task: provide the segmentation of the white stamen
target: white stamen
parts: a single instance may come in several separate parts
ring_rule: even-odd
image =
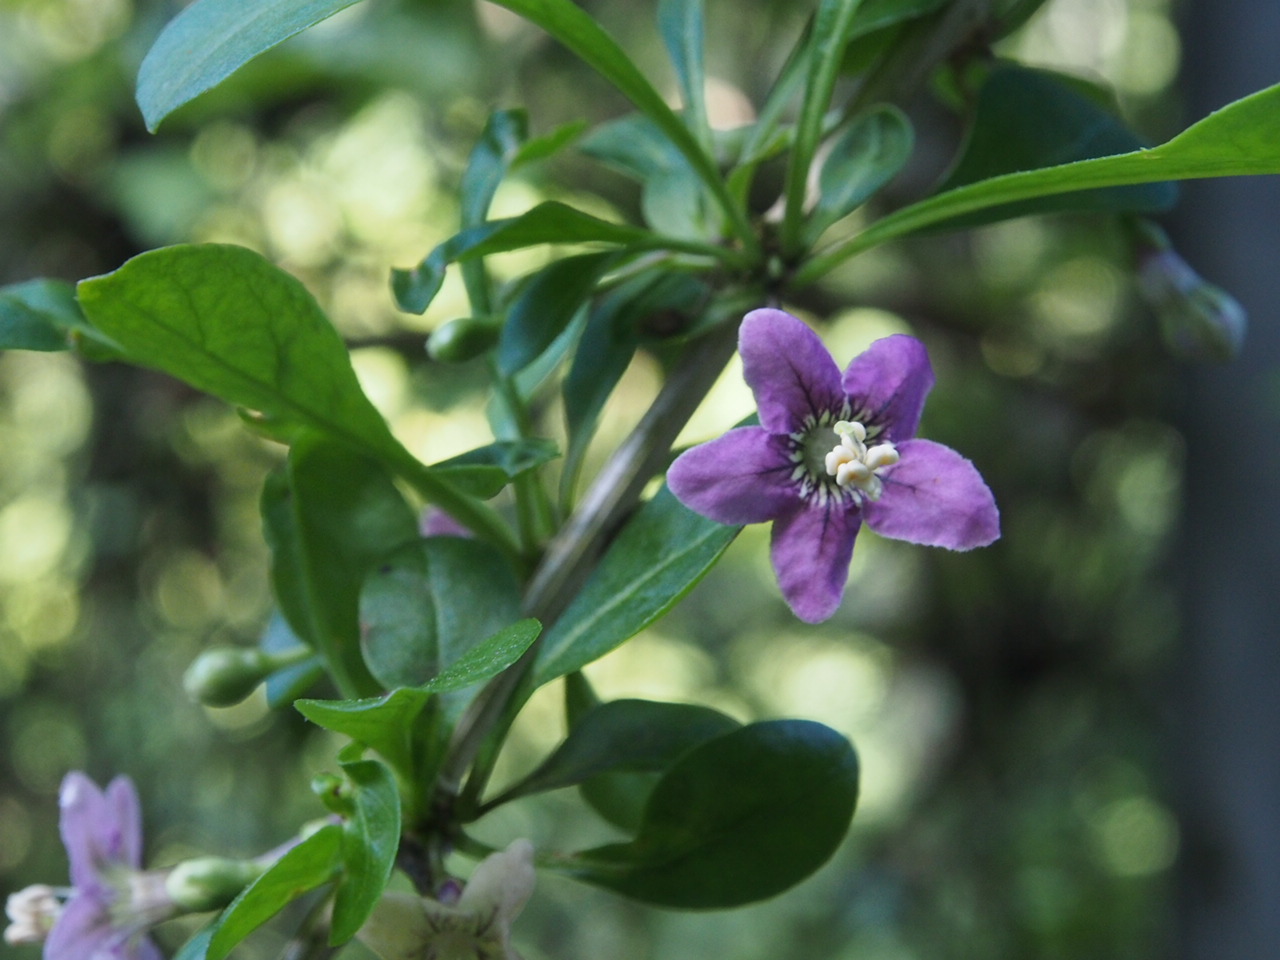
[[[869,449],[864,444],[868,432],[860,422],[841,420],[834,425],[833,430],[841,439],[839,444],[826,454],[825,465],[828,474],[835,477],[837,484],[842,488],[853,487],[870,501],[878,500],[883,490],[883,484],[877,472],[898,463],[900,457],[893,444],[888,442],[877,444]]]
[[[11,945],[40,943],[44,941],[61,911],[62,907],[56,891],[47,885],[37,884],[28,887],[9,896],[6,903],[6,914],[12,922],[4,931],[4,941]]]

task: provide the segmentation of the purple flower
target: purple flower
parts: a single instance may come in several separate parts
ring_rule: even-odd
[[[175,907],[165,888],[163,872],[141,872],[141,814],[137,792],[128,777],[116,777],[103,792],[84,773],[71,772],[64,778],[60,792],[60,830],[69,860],[73,890],[50,932],[44,948],[44,960],[162,960],[162,954],[144,934],[151,926],[174,915]]]
[[[991,543],[999,537],[999,516],[992,494],[971,462],[946,446],[913,437],[934,378],[924,346],[914,338],[900,334],[876,341],[842,373],[816,334],[799,319],[773,308],[750,312],[742,323],[738,342],[746,380],[756,397],[761,425],[737,428],[678,457],[668,472],[669,489],[689,508],[721,523],[740,524],[773,521],[771,558],[783,595],[796,616],[811,623],[830,618],[842,598],[855,539],[862,522],[881,535],[920,544],[965,550]]]

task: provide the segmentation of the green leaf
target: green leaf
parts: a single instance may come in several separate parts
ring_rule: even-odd
[[[516,662],[541,634],[542,624],[534,618],[527,618],[502,629],[470,649],[433,679],[422,685],[421,689],[440,693],[459,690],[491,678]]]
[[[509,566],[494,549],[478,541],[453,537],[434,537],[412,543],[383,559],[364,584],[360,604],[363,649],[371,671],[386,687],[419,686],[432,681],[461,661],[474,648],[520,619],[519,584]],[[470,699],[470,690],[443,694],[448,714],[455,717]]]
[[[588,298],[600,277],[615,263],[615,254],[597,253],[564,258],[553,262],[535,274],[512,305],[500,335],[497,351],[498,366],[503,375],[511,376],[526,367],[543,354],[566,328]]]
[[[0,350],[11,349],[46,351],[61,351],[69,348],[68,330],[84,324],[75,302],[74,288],[65,281],[38,279],[0,287]]]
[[[885,217],[857,236],[824,252],[796,273],[797,284],[809,283],[849,257],[887,241],[931,227],[941,222],[995,206],[1073,191],[1170,180],[1280,173],[1280,84],[1227,105],[1160,146],[1114,156],[1080,161],[1043,169],[1004,175],[941,193]]]
[[[558,457],[559,451],[554,442],[544,438],[527,438],[522,440],[499,441],[432,465],[429,469],[447,480],[457,488],[481,499],[490,499],[514,479]]]
[[[535,668],[535,682],[545,683],[596,660],[655,621],[700,580],[741,529],[704,518],[685,507],[665,488],[643,506],[623,529],[577,597],[543,638]]]
[[[227,907],[216,924],[216,929],[207,951],[207,960],[223,960],[234,947],[253,931],[301,895],[332,880],[340,867],[343,830],[338,825],[327,825],[291,849],[249,886]]]
[[[588,850],[569,860],[564,869],[576,877],[641,901],[668,907],[706,909],[734,907],[776,895],[804,879],[826,862],[845,836],[856,805],[859,769],[852,747],[844,737],[821,724],[800,720],[780,720],[753,724],[705,741],[684,753],[658,782],[646,805],[640,830],[632,842]]]
[[[214,924],[208,924],[195,933],[179,950],[174,956],[173,960],[206,960],[208,947],[212,939],[215,928]]]
[[[266,680],[266,693],[268,704],[273,708],[290,704],[318,681],[324,674],[324,665],[318,657],[312,657],[273,672]],[[292,630],[283,614],[277,611],[272,616],[260,641],[260,648],[269,653],[280,653],[292,650],[306,643]]]
[[[653,317],[675,316],[680,325],[706,302],[709,291],[704,283],[687,275],[663,271],[647,273],[627,279],[591,305],[587,321],[562,388],[569,442],[561,478],[562,493],[567,501],[594,433],[601,410],[628,367],[642,338],[642,327],[651,326]]]
[[[162,248],[134,257],[113,273],[83,281],[77,286],[80,304],[90,322],[126,350],[129,360],[167,373],[228,402],[319,431],[395,463],[411,457],[392,436],[386,424],[360,388],[345,345],[312,296],[300,282],[253,251],[231,245],[203,244]]]
[[[549,201],[538,205],[518,217],[488,222],[463,231],[438,246],[413,270],[393,270],[391,287],[402,310],[419,314],[425,311],[440,289],[447,266],[456,261],[545,244],[606,243],[644,248],[665,246],[664,239],[638,228],[603,220],[556,201]]]
[[[395,777],[384,765],[376,761],[364,760],[341,765],[354,788],[355,815],[343,826],[342,855],[344,870],[335,892],[329,943],[334,946],[348,941],[357,933],[382,895],[390,878],[399,845],[401,826],[400,800]]]
[[[737,721],[709,707],[629,699],[601,703],[579,718],[573,725],[565,741],[533,772],[502,794],[502,802],[533,794],[575,785],[599,775],[614,772],[661,772],[671,766],[679,756],[698,744],[739,728]]]
[[[881,105],[857,117],[834,144],[823,165],[819,178],[819,195],[806,230],[806,240],[811,243],[827,228],[858,208],[899,172],[911,155],[914,137],[909,120],[899,109],[888,105]]]
[[[541,136],[530,138],[520,146],[511,164],[511,170],[517,170],[528,165],[550,158],[579,138],[587,126],[586,120],[574,120],[566,123]]]
[[[809,40],[808,71],[794,142],[788,164],[785,191],[786,204],[782,228],[783,244],[791,253],[799,241],[810,166],[823,133],[824,118],[830,103],[844,51],[856,24],[855,16],[862,0],[821,0],[815,18],[813,32]]]
[[[980,92],[971,132],[963,154],[940,191],[947,191],[1001,175],[1138,150],[1144,145],[1120,120],[1069,80],[1052,73],[1003,63],[992,70]],[[965,225],[1063,209],[1117,212],[1155,212],[1167,209],[1176,201],[1176,188],[1173,183],[1161,182],[1054,195],[987,209],[954,225]]]
[[[359,595],[366,576],[387,553],[418,538],[417,518],[382,465],[344,446],[308,434],[299,439],[292,448],[286,470],[271,477],[263,488],[262,509],[267,539],[272,551],[272,579],[282,611],[296,634],[316,649],[324,658],[341,691],[348,696],[373,693],[380,688],[365,666],[360,650]]]
[[[508,8],[544,29],[610,82],[656,125],[684,156],[732,221],[740,240],[749,245],[755,245],[754,233],[744,212],[729,195],[713,161],[674,112],[617,43],[584,11],[569,0],[496,0],[498,5]]]
[[[711,131],[707,115],[705,98],[704,45],[704,0],[660,0],[658,7],[659,29],[672,61],[680,86],[686,122],[705,150],[711,143]]]
[[[195,0],[167,25],[144,58],[139,71],[136,98],[148,128],[152,132],[165,117],[190,100],[221,82],[250,60],[292,36],[352,5],[357,0]]]
[[[431,697],[427,691],[411,688],[399,688],[381,697],[345,701],[299,700],[293,705],[307,719],[328,730],[344,735],[378,753],[397,771],[409,781],[419,772],[419,758],[414,753],[415,733]]]
[[[524,110],[501,110],[492,112],[479,140],[470,155],[460,183],[461,225],[464,229],[479,226],[486,220],[492,199],[514,160],[521,145],[527,138],[528,117]],[[463,264],[463,276],[473,312],[483,314],[492,310],[488,276],[482,261],[474,260]]]

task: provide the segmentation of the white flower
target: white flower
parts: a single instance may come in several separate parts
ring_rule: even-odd
[[[487,856],[477,867],[454,905],[401,893],[389,893],[383,896],[358,936],[384,960],[523,960],[510,943],[510,926],[531,895],[536,879],[533,863],[533,846],[528,840],[517,839],[504,851]]]

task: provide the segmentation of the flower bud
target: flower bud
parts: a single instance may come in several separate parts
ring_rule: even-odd
[[[183,685],[188,695],[195,701],[204,705],[222,707],[232,706],[247,698],[265,678],[278,667],[274,659],[260,649],[219,647],[209,649],[201,653],[184,674]]]
[[[1205,281],[1175,250],[1159,228],[1146,222],[1139,224],[1137,247],[1139,289],[1157,315],[1166,345],[1177,355],[1191,359],[1230,360],[1239,354],[1247,326],[1247,316],[1239,302],[1224,290]]]
[[[493,316],[473,316],[455,319],[446,323],[432,332],[427,342],[427,353],[433,360],[446,363],[460,363],[476,358],[497,344],[502,324],[502,318]]]
[[[175,904],[187,911],[200,912],[222,909],[262,873],[263,867],[253,862],[211,856],[197,858],[180,863],[171,870],[165,880],[165,890]]]

